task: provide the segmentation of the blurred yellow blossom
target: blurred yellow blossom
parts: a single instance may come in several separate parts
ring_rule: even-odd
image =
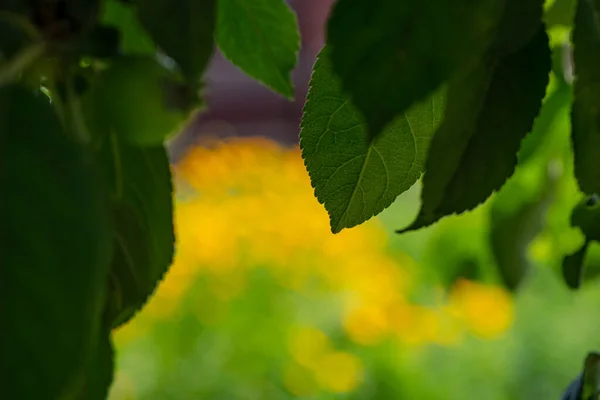
[[[171,318],[177,312],[183,297],[201,277],[204,283],[200,300],[195,297],[190,308],[203,325],[221,324],[233,315],[229,305],[249,287],[250,271],[260,268],[267,269],[280,287],[307,296],[309,285],[317,281],[340,300],[342,313],[338,316],[341,326],[352,341],[360,345],[373,345],[394,336],[404,345],[417,346],[433,343],[450,346],[460,343],[467,330],[481,337],[492,338],[508,329],[513,319],[513,307],[511,297],[499,288],[466,281],[459,282],[449,294],[442,288],[437,288],[435,305],[427,307],[409,302],[411,274],[418,266],[407,254],[389,254],[389,234],[377,218],[335,235],[331,233],[327,213],[315,198],[298,147],[284,148],[267,139],[253,138],[238,138],[195,148],[174,168],[178,180],[193,188],[190,194],[176,200],[175,225],[177,239],[175,261],[156,292],[139,316],[116,332],[116,343],[122,344],[143,333],[152,320]],[[364,368],[360,359],[350,353],[336,350],[325,332],[311,326],[299,325],[290,327],[287,346],[291,358],[282,369],[281,378],[286,388],[295,396],[310,396],[320,389],[336,393],[349,393],[360,384]]]
[[[511,297],[506,291],[499,287],[482,284],[465,280],[460,280],[455,285],[450,294],[450,307],[454,308],[454,313],[464,320],[468,328],[476,335],[483,338],[493,338],[498,336],[507,330],[512,324],[514,317],[514,307]]]
[[[293,359],[300,365],[311,368],[319,361],[323,354],[327,353],[331,347],[330,339],[325,334],[325,333],[316,328],[308,326],[292,327],[288,342],[288,347]]]
[[[292,362],[287,365],[286,366],[283,373],[283,382],[288,391],[294,395],[299,397],[312,395],[319,390],[313,374],[312,371],[302,366]]]
[[[359,384],[362,378],[363,370],[362,362],[355,355],[345,352],[337,351],[325,354],[315,368],[316,379],[323,388],[334,393],[346,393],[355,389]]]

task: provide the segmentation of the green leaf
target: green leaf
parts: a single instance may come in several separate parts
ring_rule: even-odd
[[[533,159],[546,144],[548,141],[554,139],[549,133],[562,115],[560,111],[571,106],[572,94],[571,86],[560,78],[557,88],[547,95],[539,114],[536,120],[531,133],[525,137],[521,144],[518,154],[518,160],[519,164],[524,164]]]
[[[575,164],[575,174],[580,188],[584,193],[589,194],[600,192],[600,107],[600,46],[600,0],[580,0],[577,5],[573,35],[573,58],[575,66],[574,99],[572,110],[572,136]]]
[[[457,1],[340,0],[334,8],[328,26],[327,44],[331,46],[331,54],[334,72],[341,77],[342,86],[365,117],[371,135],[377,135],[396,115],[405,111],[416,102],[425,99],[457,70],[470,65],[480,56],[492,40],[498,20],[498,15],[502,15],[505,0]]]
[[[516,52],[531,41],[542,25],[542,18],[543,14],[544,0],[505,0],[505,8],[497,29],[495,38],[487,52],[498,58]]]
[[[214,45],[213,34],[216,22],[217,0],[180,0],[176,1],[166,0],[136,0],[139,18],[143,26],[149,33],[155,43],[170,57],[179,65],[182,71],[190,81],[196,81],[200,78],[214,51]]]
[[[77,143],[65,134],[46,97],[40,93],[34,94],[18,86],[0,88],[0,157],[3,166],[0,183],[3,189],[2,221],[4,236],[1,244],[0,295],[0,316],[3,334],[1,354],[4,365],[1,384],[4,399],[58,399],[78,391],[82,383],[82,372],[95,345],[105,299],[105,290],[112,250],[110,217],[106,194],[86,147]]]
[[[565,256],[562,263],[562,270],[564,282],[572,289],[578,289],[581,285],[584,272],[584,265],[585,257],[590,243],[587,239],[580,249],[573,254]]]
[[[127,322],[145,303],[172,263],[174,251],[173,200],[173,190],[170,166],[166,151],[163,146],[147,147],[138,147],[119,141],[115,134],[105,138],[100,147],[99,156],[109,182],[113,198],[114,240],[115,250],[110,275],[110,295],[107,316],[111,325],[115,327]]]
[[[332,232],[337,233],[343,229],[358,225],[385,209],[403,192],[410,188],[420,176],[423,170],[428,144],[444,108],[443,96],[439,94],[424,102],[415,106],[397,118],[373,142],[368,137],[364,120],[350,100],[342,94],[339,80],[332,71],[328,48],[326,47],[320,52],[314,67],[301,125],[300,140],[302,155],[318,200],[324,205],[329,214]]]
[[[536,35],[529,44],[517,52],[507,56],[498,61],[488,58],[472,70],[458,76],[449,84],[447,108],[443,122],[433,138],[429,151],[424,178],[421,209],[417,218],[408,228],[402,229],[399,233],[418,229],[432,224],[444,216],[473,209],[488,198],[494,191],[499,189],[513,172],[517,161],[516,155],[523,137],[530,131],[542,103],[549,77],[551,62],[547,35],[541,26]]]
[[[585,241],[581,248],[573,254],[564,257],[562,266],[563,276],[567,285],[573,289],[579,288],[583,278],[585,256],[591,241],[600,242],[600,203],[597,195],[594,194],[583,199],[574,207],[571,216],[571,226],[580,228],[585,237]]]
[[[104,400],[108,398],[109,390],[113,380],[114,370],[115,366],[114,359],[114,350],[111,342],[110,329],[106,327],[103,327],[99,336],[98,342],[90,359],[86,370],[83,388],[79,393],[77,399],[80,400]]]
[[[141,25],[132,6],[116,0],[104,0],[101,21],[105,24],[117,27],[121,33],[121,38],[120,47],[123,52],[127,54],[156,54],[156,47]]]
[[[250,76],[256,79],[275,91],[290,99],[294,99],[294,94],[291,79],[291,71],[295,67],[300,46],[300,38],[297,20],[294,13],[283,0],[256,0],[252,1],[238,0],[218,0],[218,19],[216,35],[217,43],[224,56]]]
[[[160,65],[154,57],[140,55],[119,57],[98,78],[92,95],[102,119],[101,123],[106,124],[122,139],[134,144],[151,146],[162,144],[165,140],[178,131],[187,119],[194,104],[194,93],[186,93],[187,86],[179,79],[178,75]]]
[[[499,272],[506,286],[511,290],[515,290],[520,286],[530,267],[530,261],[527,255],[531,241],[540,233],[544,226],[548,207],[553,199],[553,194],[556,189],[557,179],[545,163],[535,163],[521,168],[506,184],[493,200],[490,210],[490,226],[489,237],[492,253],[496,261]],[[531,185],[532,175],[534,175],[539,185]]]

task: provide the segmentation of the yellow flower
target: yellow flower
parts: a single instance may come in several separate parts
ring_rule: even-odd
[[[490,339],[500,335],[510,328],[514,318],[514,307],[511,297],[506,291],[499,287],[462,280],[456,283],[450,295],[450,306],[455,314],[464,321],[469,329],[476,335],[482,338]]]
[[[346,313],[343,323],[345,330],[354,342],[365,345],[375,344],[381,341],[388,332],[390,328],[385,310],[380,307],[372,305],[363,305],[350,308]]]
[[[325,334],[325,333],[313,327],[305,326],[301,327],[296,327],[292,329],[288,342],[288,348],[294,360],[300,365],[311,368],[319,361],[323,354],[327,353],[331,347],[330,339]]]
[[[285,368],[283,372],[283,381],[286,388],[294,395],[300,397],[314,395],[317,391],[318,387],[315,381],[312,371],[311,371],[304,367],[295,363],[289,363]]]
[[[353,391],[359,384],[362,378],[363,370],[362,362],[355,355],[345,352],[338,351],[326,354],[316,366],[314,371],[316,376],[317,382],[325,389],[331,392],[338,393],[347,393]]]

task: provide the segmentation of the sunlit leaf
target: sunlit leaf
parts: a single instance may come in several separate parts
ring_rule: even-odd
[[[572,137],[575,162],[575,174],[581,190],[587,194],[600,192],[600,106],[600,37],[600,0],[579,0],[577,6],[573,36],[573,56],[575,67],[574,98],[572,113]]]
[[[250,2],[242,0],[218,0],[218,19],[216,35],[217,44],[225,57],[249,75],[291,100],[294,96],[291,79],[291,71],[295,67],[300,46],[300,38],[295,14],[283,0],[255,0]]]
[[[155,43],[170,57],[175,60],[189,80],[196,81],[200,78],[212,55],[215,47],[213,33],[216,22],[217,0],[180,0],[176,1],[166,0],[136,0],[138,15],[143,26],[149,33]]]
[[[67,136],[46,97],[42,93],[33,94],[19,87],[11,86],[0,89],[0,133],[2,169],[1,182],[3,189],[2,223],[5,234],[2,239],[0,278],[0,317],[3,334],[1,351],[3,364],[2,395],[8,399],[59,399],[78,391],[82,383],[81,373],[96,341],[104,299],[104,294],[112,250],[110,218],[106,196],[87,149]]]
[[[494,0],[471,1],[467,0],[452,1],[340,0],[334,7],[328,24],[327,41],[331,48],[331,56],[334,70],[341,78],[342,86],[365,117],[370,135],[377,135],[396,115],[405,111],[416,102],[424,100],[458,69],[469,65],[481,55],[493,38],[495,28],[504,8],[504,1]]]
[[[308,96],[301,125],[300,142],[302,153],[317,199],[324,205],[330,216],[331,228],[334,233],[359,224],[380,212],[391,204],[397,196],[411,187],[422,174],[429,141],[443,112],[444,107],[443,96],[438,93],[430,99],[415,106],[396,118],[373,142],[368,136],[363,118],[349,99],[342,92],[339,81],[332,71],[327,47],[321,51],[314,67]]]
[[[506,56],[497,62],[487,59],[472,70],[459,76],[449,84],[447,108],[443,122],[433,138],[429,151],[422,195],[422,205],[418,217],[411,225],[400,232],[413,230],[430,225],[444,216],[473,209],[488,198],[494,191],[499,189],[513,172],[517,161],[517,154],[521,141],[530,130],[541,106],[544,96],[551,66],[548,38],[542,27],[532,41],[516,53]]]

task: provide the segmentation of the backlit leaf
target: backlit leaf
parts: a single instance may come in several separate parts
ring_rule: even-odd
[[[335,233],[364,222],[390,205],[398,195],[410,188],[422,174],[429,141],[443,112],[444,104],[442,94],[437,94],[430,99],[415,106],[394,120],[374,141],[370,141],[363,118],[350,100],[342,94],[339,80],[332,71],[327,47],[321,51],[315,64],[301,126],[300,141],[303,156],[317,199],[324,205],[330,216],[331,230]]]
[[[328,25],[327,42],[331,49],[331,56],[334,70],[341,78],[342,86],[365,117],[370,135],[377,135],[396,115],[405,111],[416,102],[424,100],[458,69],[472,64],[488,46],[493,37],[498,20],[504,8],[504,0],[412,1],[386,0],[340,0],[334,8]]]
[[[293,88],[290,75],[297,62],[297,57],[300,46],[300,38],[295,14],[283,0],[255,0],[251,1],[237,0],[218,0],[218,19],[216,35],[217,44],[225,57],[249,75],[279,93],[290,99],[294,97]]]
[[[517,52],[499,60],[485,59],[473,70],[460,75],[450,83],[448,91],[448,105],[443,122],[433,138],[429,151],[422,195],[422,206],[416,221],[401,232],[413,230],[430,225],[444,216],[473,209],[488,198],[494,191],[499,189],[513,172],[517,161],[517,154],[521,141],[530,130],[541,106],[548,80],[551,64],[548,37],[541,26],[536,35],[529,44]]]

